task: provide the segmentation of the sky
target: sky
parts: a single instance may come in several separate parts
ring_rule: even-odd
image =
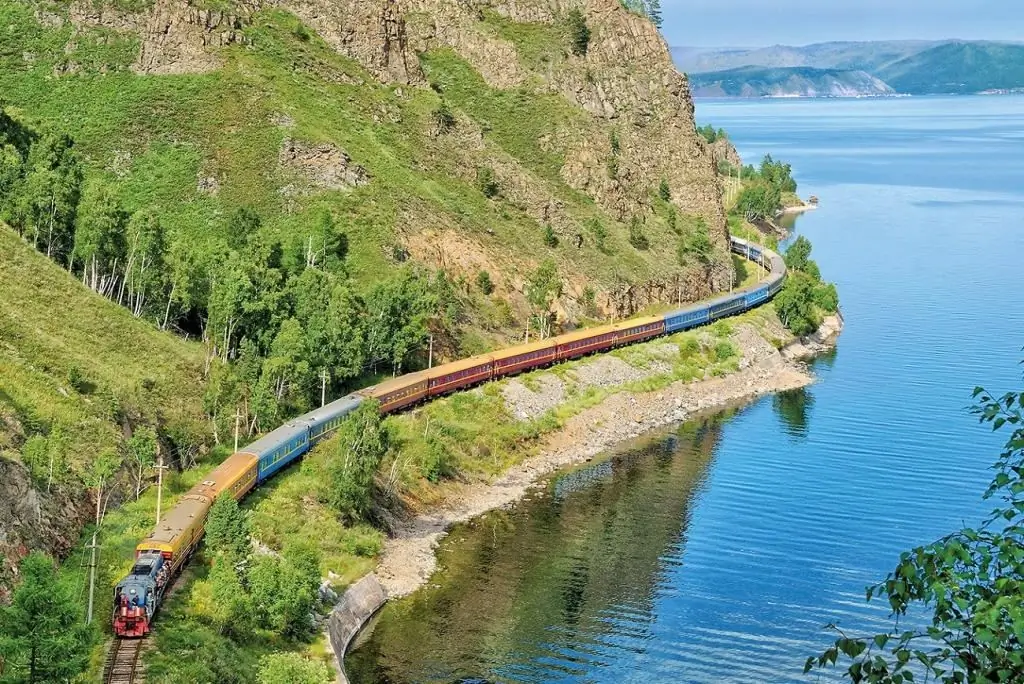
[[[779,44],[798,45],[837,40],[941,39],[950,38],[1024,41],[1024,0],[661,0],[664,19],[663,32],[671,46],[726,47],[759,47]]]

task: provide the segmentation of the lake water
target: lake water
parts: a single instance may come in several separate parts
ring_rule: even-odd
[[[369,638],[346,662],[354,682],[803,682],[802,661],[828,643],[821,626],[832,621],[853,629],[879,626],[885,607],[864,602],[864,587],[889,572],[900,551],[980,518],[991,508],[979,499],[990,475],[986,469],[1005,439],[966,414],[975,384],[1001,391],[1020,388],[1024,335],[1024,97],[962,97],[873,100],[698,102],[698,120],[725,128],[749,163],[768,153],[792,163],[802,196],[818,195],[822,207],[798,219],[796,230],[810,238],[823,275],[837,283],[847,327],[834,354],[814,364],[818,382],[804,391],[774,397],[623,446],[613,459],[554,478],[543,494],[507,512],[496,512],[455,530],[440,552],[442,569],[428,588],[385,609]]]

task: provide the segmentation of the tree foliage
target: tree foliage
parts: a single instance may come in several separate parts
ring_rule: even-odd
[[[808,335],[818,327],[820,321],[814,309],[813,302],[814,283],[808,275],[798,272],[791,272],[788,277],[783,287],[775,297],[774,305],[781,321],[790,331],[799,336]]]
[[[251,535],[248,514],[240,508],[234,497],[226,492],[218,496],[210,510],[205,527],[206,545],[213,554],[223,556],[231,563],[236,563],[245,558],[251,548]]]
[[[663,23],[661,4],[660,0],[620,0],[622,5],[628,10],[640,15],[648,17],[656,27],[661,28]]]
[[[728,138],[725,130],[721,128],[715,129],[710,123],[702,127],[697,127],[697,133],[709,144],[713,144],[718,140]]]
[[[271,654],[261,657],[258,678],[258,684],[324,684],[334,680],[329,667],[321,662],[309,659],[297,653],[284,652]]]
[[[885,580],[867,589],[867,599],[887,599],[893,624],[889,630],[874,635],[850,636],[834,624],[828,627],[838,635],[831,648],[807,660],[804,671],[843,663],[845,676],[854,682],[877,682],[885,684],[915,681],[923,673],[930,680],[947,683],[1024,681],[1024,477],[1024,393],[1012,392],[999,397],[980,387],[973,392],[978,402],[971,411],[995,430],[1006,428],[1013,430],[993,467],[996,473],[983,498],[997,502],[991,514],[978,527],[967,527],[901,554],[898,563]],[[931,618],[921,623],[907,622],[908,611],[930,610]]]
[[[821,322],[821,312],[832,313],[838,311],[838,294],[834,284],[822,282],[818,265],[811,259],[812,245],[806,237],[798,236],[785,252],[784,260],[789,270],[787,281],[775,299],[774,305],[784,325],[793,333],[802,336],[814,331]]]
[[[591,32],[583,12],[578,8],[573,8],[566,14],[566,29],[568,33],[572,53],[578,56],[586,56],[591,36]]]
[[[775,187],[763,181],[759,180],[749,185],[744,187],[739,196],[735,209],[749,221],[762,221],[773,217],[781,204],[781,192]]]
[[[379,466],[390,449],[391,443],[390,430],[380,415],[378,401],[365,401],[344,420],[338,431],[337,448],[325,465],[325,475],[321,497],[338,512],[344,522],[353,523],[365,520],[370,514],[376,487],[375,478]]]
[[[701,218],[685,238],[680,240],[677,252],[680,263],[684,265],[693,261],[706,266],[710,265],[713,259],[714,251],[706,222]]]
[[[316,551],[306,546],[297,545],[286,548],[280,556],[266,554],[255,557],[246,575],[256,622],[259,626],[290,638],[303,638],[312,632],[313,624],[311,618],[319,599],[318,589],[320,581],[319,558]]]
[[[563,288],[562,281],[555,262],[551,259],[546,259],[528,279],[525,292],[527,300],[540,322],[541,336],[546,337],[550,332],[551,307],[556,299],[562,294]]]
[[[80,604],[71,590],[59,581],[52,560],[41,552],[32,552],[20,563],[21,583],[15,588],[10,605],[0,609],[0,682],[68,682],[85,668],[93,634],[85,625],[76,607]]]
[[[551,224],[545,224],[543,228],[543,241],[545,245],[551,248],[557,247],[559,240]]]
[[[643,230],[643,225],[639,217],[635,216],[631,219],[629,226],[629,242],[636,250],[647,250],[650,246],[649,240]]]
[[[796,192],[797,186],[796,181],[793,179],[791,165],[780,161],[775,161],[770,154],[764,157],[761,164],[759,172],[761,179],[777,190],[782,193],[791,193]]]
[[[662,178],[659,184],[658,191],[658,195],[663,201],[667,202],[671,200],[671,190],[667,180],[664,178]]]

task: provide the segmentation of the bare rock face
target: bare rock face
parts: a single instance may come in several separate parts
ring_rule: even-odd
[[[71,550],[78,538],[79,531],[88,519],[87,506],[82,506],[63,495],[48,495],[34,487],[28,473],[22,464],[0,456],[0,604],[6,603],[8,589],[15,583],[17,562],[33,549],[43,550],[55,557],[64,557]]]
[[[723,161],[735,168],[742,167],[743,161],[735,147],[728,138],[720,138],[708,146],[709,150],[716,165]]]
[[[314,187],[337,190],[366,185],[370,180],[369,174],[360,166],[352,162],[351,158],[343,151],[331,144],[311,144],[287,138],[282,143],[279,154],[279,162],[282,168],[296,172]]]
[[[203,73],[218,68],[222,63],[214,49],[245,40],[241,31],[252,12],[258,9],[258,0],[248,3],[235,3],[236,11],[219,10],[198,5],[190,0],[157,0],[147,9],[135,13],[83,0],[70,4],[69,19],[77,26],[100,26],[138,35],[141,39],[140,51],[132,69],[138,73],[163,74]]]
[[[386,82],[409,84],[424,84],[424,78],[416,54],[410,47],[407,12],[403,0],[267,0],[266,5],[276,6],[294,13],[315,30],[335,50],[359,62],[378,78]]]

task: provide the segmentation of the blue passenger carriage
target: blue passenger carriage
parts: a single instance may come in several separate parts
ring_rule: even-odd
[[[283,468],[303,455],[309,449],[309,427],[302,419],[292,421],[274,430],[245,448],[243,452],[255,456],[258,460],[258,482],[262,483]]]

